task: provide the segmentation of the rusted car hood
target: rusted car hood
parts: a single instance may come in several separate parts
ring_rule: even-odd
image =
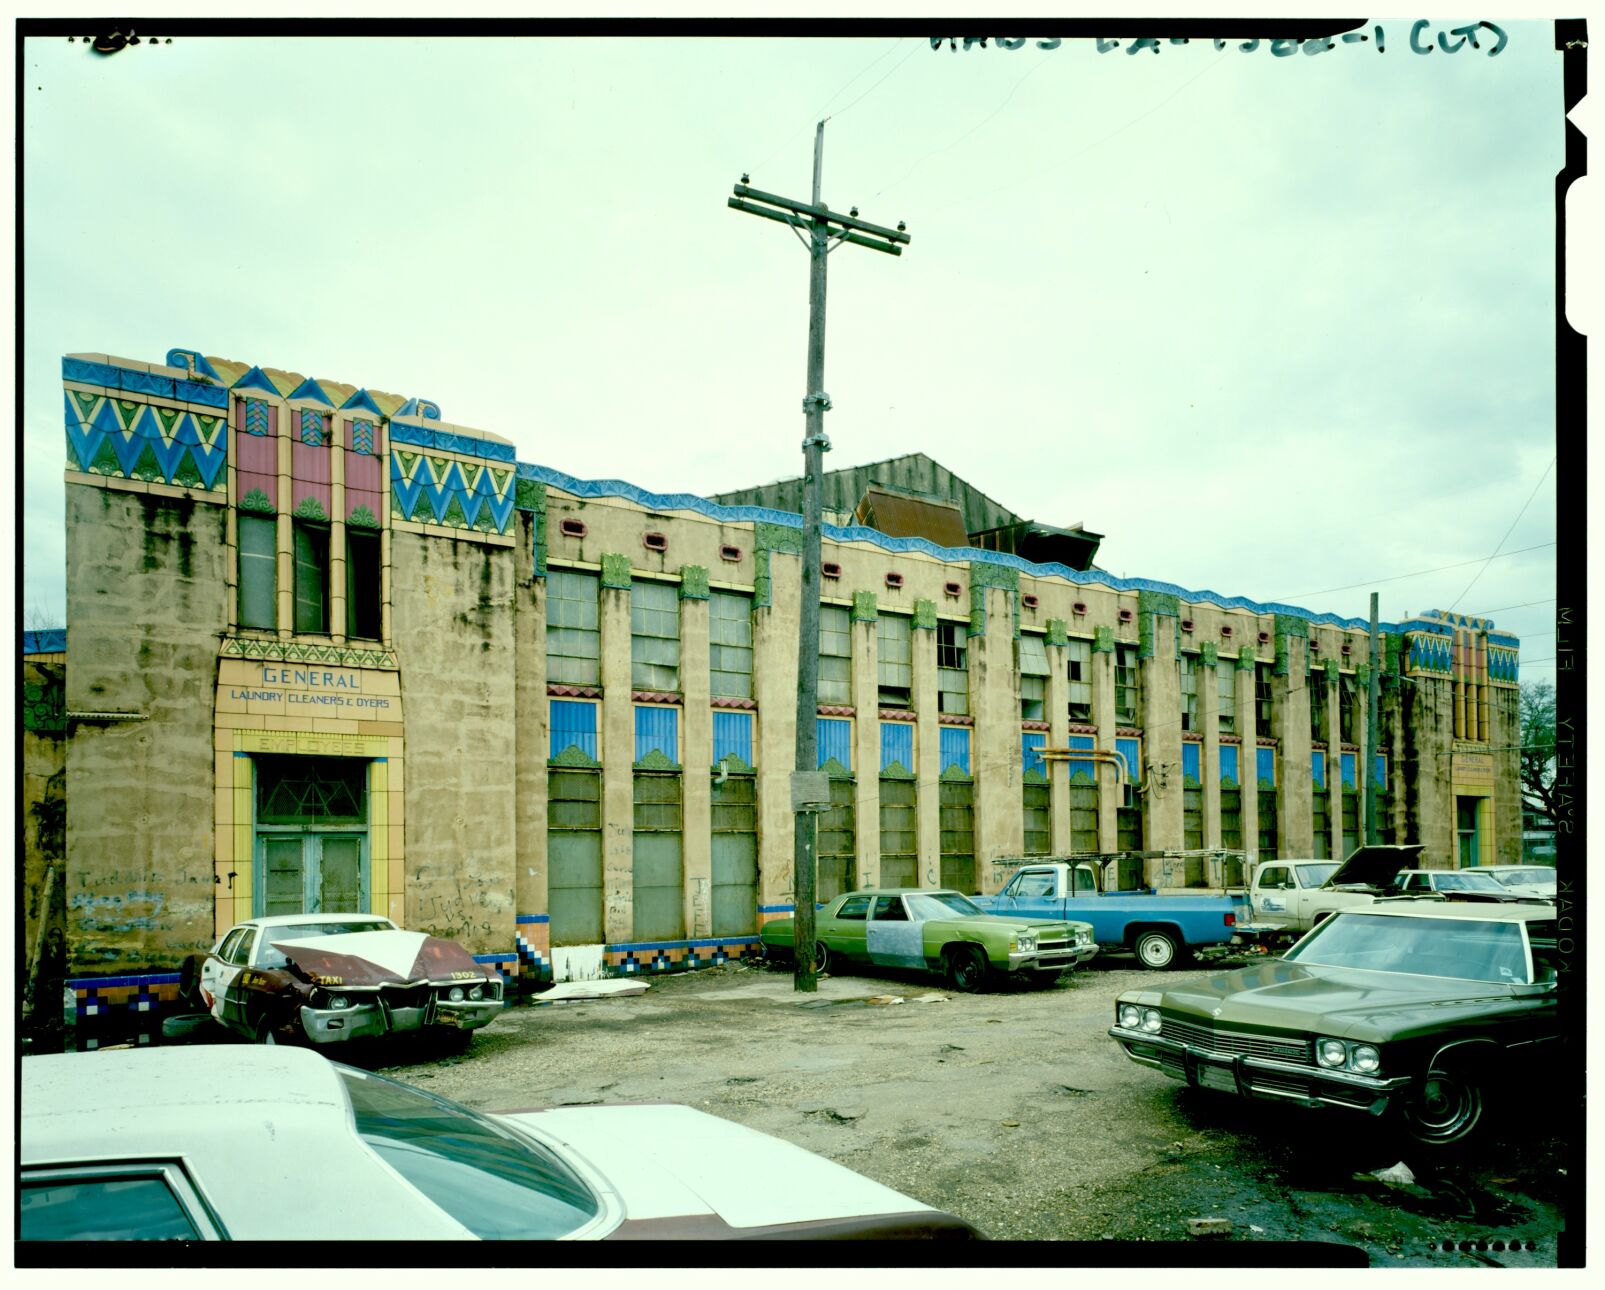
[[[493,969],[476,962],[460,944],[419,932],[396,929],[358,932],[271,942],[300,970],[314,981],[358,987],[492,978]]]

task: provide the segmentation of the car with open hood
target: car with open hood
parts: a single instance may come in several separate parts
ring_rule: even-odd
[[[226,1028],[256,1042],[334,1044],[404,1032],[456,1035],[459,1042],[497,1017],[504,1007],[502,978],[493,966],[479,963],[457,942],[399,928],[385,916],[360,913],[320,913],[265,916],[240,923],[223,936],[209,954],[186,962],[184,991]]]
[[[1240,931],[1271,929],[1300,932],[1308,930],[1337,910],[1367,905],[1384,896],[1397,893],[1393,881],[1400,872],[1415,865],[1424,847],[1420,844],[1361,845],[1342,862],[1326,859],[1273,859],[1256,866],[1249,892],[1254,922]]]
[[[976,992],[991,978],[1013,974],[1039,984],[1050,984],[1064,972],[1098,953],[1090,923],[992,915],[957,890],[893,888],[855,891],[838,896],[816,914],[814,962],[818,971],[835,970],[838,963],[940,971],[957,991]],[[785,958],[795,953],[795,919],[785,917],[765,923],[759,931],[767,956]]]
[[[1111,1036],[1132,1060],[1190,1085],[1246,1097],[1396,1116],[1413,1139],[1430,1147],[1451,1146],[1474,1134],[1487,1107],[1509,1094],[1529,1099],[1556,1047],[1557,922],[1555,906],[1532,903],[1465,903],[1427,895],[1336,912],[1280,958],[1156,990],[1131,990],[1118,996]]]
[[[18,1203],[21,1241],[149,1240],[368,1241],[507,1239],[977,1239],[972,1225],[790,1143],[688,1106],[651,1103],[476,1111],[401,1082],[329,1061],[314,1050],[239,1046],[165,1047],[27,1057],[22,1060]]]

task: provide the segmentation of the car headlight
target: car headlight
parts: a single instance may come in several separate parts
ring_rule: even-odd
[[[1120,1004],[1117,1008],[1117,1022],[1122,1028],[1131,1029],[1136,1029],[1140,1026],[1142,1017],[1141,1010],[1133,1004]]]
[[[465,997],[465,993],[463,988],[459,986],[452,986],[448,992],[448,999],[453,1002],[461,1002]]]
[[[1350,1062],[1352,1069],[1360,1073],[1369,1074],[1375,1073],[1380,1068],[1380,1055],[1378,1050],[1373,1046],[1361,1044],[1353,1048]]]
[[[1348,1062],[1348,1047],[1342,1040],[1327,1038],[1317,1039],[1315,1051],[1318,1063],[1322,1066],[1330,1068],[1341,1068]]]
[[[1141,1030],[1150,1033],[1158,1033],[1161,1028],[1161,1017],[1157,1008],[1147,1008],[1142,1011]]]
[[[471,1000],[479,1000],[483,997],[484,991],[484,987],[475,985],[468,990],[468,998]]]
[[[326,1002],[327,1008],[335,1010],[341,1010],[349,1007],[349,1001],[346,996],[337,994],[328,997]]]
[[[1015,936],[1017,951],[1026,952],[1034,951],[1038,946],[1034,934],[1022,933]]]

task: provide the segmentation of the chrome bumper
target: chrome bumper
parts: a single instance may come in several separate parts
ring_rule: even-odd
[[[1196,1087],[1212,1088],[1242,1096],[1293,1101],[1311,1107],[1329,1105],[1381,1114],[1412,1082],[1411,1076],[1378,1077],[1199,1048],[1177,1040],[1116,1025],[1108,1031],[1133,1061],[1158,1069],[1170,1077]]]
[[[1048,971],[1059,972],[1089,960],[1097,954],[1098,948],[1093,942],[1082,944],[1073,944],[1067,947],[1023,952],[1017,951],[1009,954],[1007,971]]]
[[[473,1030],[488,1024],[503,1012],[502,1000],[439,1002],[427,1007],[382,1007],[377,1003],[365,1003],[338,1010],[300,1007],[301,1028],[309,1041],[316,1044],[333,1043],[400,1032],[414,1032],[431,1029]]]

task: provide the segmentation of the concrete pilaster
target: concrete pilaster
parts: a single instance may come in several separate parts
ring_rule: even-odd
[[[1307,643],[1304,638],[1290,635],[1286,639],[1286,672],[1272,675],[1273,734],[1278,741],[1279,769],[1277,834],[1279,853],[1285,857],[1304,857],[1312,854],[1310,719],[1305,663]]]
[[[549,914],[547,851],[547,764],[549,756],[549,703],[546,693],[546,653],[545,648],[546,580],[533,578],[533,554],[527,535],[532,516],[517,512],[518,531],[524,538],[516,548],[514,639],[516,676],[514,729],[515,749],[515,913],[520,914]]]
[[[708,599],[686,598],[680,601],[681,631],[681,685],[683,701],[680,759],[682,766],[682,850],[685,899],[684,924],[689,936],[711,936],[712,929],[711,787],[712,725]]]
[[[975,781],[975,856],[978,887],[983,894],[994,893],[1002,885],[996,861],[1005,856],[1020,855],[1023,849],[1023,820],[1021,808],[1021,753],[1018,732],[1019,699],[1015,679],[1015,654],[1013,632],[1013,591],[999,587],[986,588],[986,633],[969,639],[970,709],[975,722],[971,738],[972,773]]]
[[[1342,736],[1341,685],[1336,674],[1328,673],[1325,678],[1327,711],[1331,714],[1327,761],[1329,801],[1328,823],[1331,842],[1330,854],[1334,859],[1343,860],[1347,854],[1343,839],[1342,820],[1343,793],[1342,768],[1343,743]]]
[[[1115,750],[1115,653],[1111,650],[1099,650],[1095,644],[1092,655],[1093,719],[1097,728],[1096,747],[1110,751]],[[1098,836],[1100,849],[1107,852],[1118,850],[1118,824],[1116,812],[1122,792],[1118,773],[1112,762],[1103,761],[1094,766],[1098,788]]]
[[[1259,805],[1257,761],[1258,751],[1253,668],[1238,668],[1237,661],[1221,659],[1220,667],[1232,666],[1235,670],[1236,700],[1238,716],[1238,729],[1243,741],[1239,753],[1239,780],[1241,787],[1241,820],[1243,848],[1245,856],[1245,875],[1258,859],[1259,827],[1258,809]]]
[[[609,944],[631,940],[633,924],[633,801],[634,707],[631,695],[631,624],[630,591],[605,587],[600,590],[600,671],[603,690],[602,711],[602,814],[604,937]]]
[[[915,628],[912,633],[914,707],[917,714],[915,734],[918,869],[923,885],[934,887],[941,884],[940,843],[940,736],[936,641],[937,631]]]
[[[1220,847],[1221,841],[1220,767],[1218,664],[1211,665],[1201,656],[1197,668],[1200,724],[1203,736],[1200,767],[1202,784],[1202,838],[1205,847]]]
[[[800,596],[800,558],[774,551],[768,555],[771,580],[770,605],[754,609],[754,694],[758,704],[756,781],[759,830],[759,904],[768,906],[792,904],[794,892],[794,818],[791,810],[790,779],[795,763]]]
[[[1047,747],[1063,749],[1068,746],[1069,734],[1068,701],[1068,648],[1064,645],[1048,644],[1046,650],[1050,670],[1046,690],[1046,715],[1050,725]],[[1050,785],[1050,801],[1051,853],[1061,855],[1071,851],[1069,772],[1065,762],[1049,761],[1045,765]]]
[[[879,720],[877,669],[877,623],[873,621],[854,621],[851,627],[852,653],[852,690],[855,703],[854,742],[855,806],[855,886],[874,886],[879,884],[880,861]],[[913,647],[917,656],[921,638],[932,634],[915,631]]]
[[[1184,844],[1180,706],[1181,700],[1177,654],[1177,617],[1164,614],[1152,614],[1153,656],[1139,660],[1145,754],[1150,768],[1144,826],[1145,850],[1180,849]],[[1157,868],[1147,876],[1156,882],[1160,877]]]

